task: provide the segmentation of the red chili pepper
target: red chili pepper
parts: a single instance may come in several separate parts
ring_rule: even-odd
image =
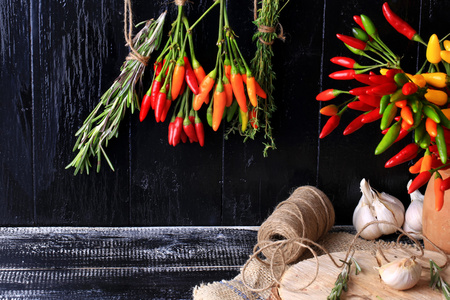
[[[361,28],[362,29],[365,31],[365,29],[360,16],[356,15],[355,16],[354,14],[353,19]]]
[[[192,66],[197,79],[197,82],[200,83],[201,83],[206,75],[206,74],[203,68],[200,63],[199,63],[197,59],[193,58],[192,59]]]
[[[422,40],[420,36],[417,33],[409,24],[394,13],[390,8],[387,2],[385,2],[382,7],[382,10],[384,15],[386,19],[394,29],[409,39],[414,41],[421,42]]]
[[[438,171],[436,172],[434,184],[435,200],[435,209],[436,211],[440,211],[442,209],[444,202],[444,197],[445,191],[443,191],[441,190],[442,178]]]
[[[160,118],[160,122],[164,122],[167,116],[167,115],[172,103],[172,101],[169,96],[171,95],[167,95],[167,96],[163,110],[163,111]]]
[[[376,86],[371,89],[371,93],[381,96],[388,95],[393,93],[397,90],[397,86],[395,83],[391,82],[382,84]]]
[[[156,99],[155,110],[155,118],[156,122],[160,122],[162,114],[166,104],[166,99],[167,95],[166,90],[165,88],[162,88],[158,94]]]
[[[388,77],[384,75],[371,75],[370,77],[369,75],[369,80],[374,84],[381,84],[390,83],[394,83],[393,79]]]
[[[416,157],[418,153],[419,147],[416,143],[411,143],[406,146],[394,156],[385,163],[385,168],[390,168],[398,165],[408,161],[415,158]]]
[[[404,72],[400,69],[389,69],[386,73],[385,75],[387,78],[394,79],[394,78],[397,73],[401,73]]]
[[[348,135],[356,131],[361,128],[364,124],[361,120],[365,115],[366,114],[362,114],[357,117],[351,122],[348,125],[344,130],[343,133],[343,135]]]
[[[194,126],[191,121],[190,122],[189,116],[185,116],[183,123],[183,129],[187,136],[191,142],[198,142],[198,139],[195,130]]]
[[[442,180],[441,185],[440,187],[441,191],[445,191],[449,189],[450,189],[450,177],[447,178]]]
[[[355,81],[356,79],[357,81],[367,85],[374,85],[374,83],[370,80],[370,76],[372,75],[366,74],[355,74],[354,77]]]
[[[410,187],[408,189],[408,194],[410,194],[424,185],[428,182],[432,175],[433,174],[429,171],[425,171],[418,174],[411,183]]]
[[[196,135],[198,138],[200,146],[203,147],[205,142],[204,129],[203,124],[201,120],[198,116],[197,111],[195,114],[195,122],[194,126],[195,126]]]
[[[185,143],[187,142],[188,138],[186,134],[182,128],[181,133],[181,137],[180,137],[182,142]]]
[[[316,100],[321,101],[327,101],[331,100],[335,98],[340,94],[344,92],[344,91],[339,90],[335,89],[328,89],[321,92],[316,96]]]
[[[365,94],[372,89],[372,86],[362,86],[364,87],[359,87],[349,90],[349,93],[352,95],[357,96]]]
[[[382,118],[382,116],[379,112],[379,108],[377,108],[368,113],[364,114],[364,116],[361,120],[361,122],[366,124],[369,123],[373,122]]]
[[[226,95],[226,107],[230,107],[232,105],[233,99],[233,92],[231,84],[229,80],[226,76],[223,76],[223,84]]]
[[[175,146],[180,142],[182,133],[183,131],[183,127],[184,115],[182,111],[183,110],[181,110],[175,119],[173,128],[172,145]]]
[[[142,122],[145,118],[149,111],[151,106],[151,98],[149,95],[145,94],[142,100],[141,104],[140,115],[139,113],[140,122]]]
[[[339,124],[340,120],[340,115],[335,115],[330,117],[324,126],[319,136],[319,138],[323,138],[330,134]]]
[[[259,110],[255,107],[253,107],[249,114],[250,123],[253,128],[256,129],[258,128],[257,121],[257,110]]]
[[[168,129],[168,139],[169,145],[172,145],[173,141],[174,128],[175,124],[175,116],[173,116],[169,124]]]
[[[366,95],[361,95],[358,97],[360,101],[374,107],[379,107],[380,105],[380,101],[381,97],[373,95],[365,94]]]
[[[336,34],[337,38],[339,39],[347,45],[354,48],[361,50],[366,50],[367,44],[367,43],[356,38],[349,36],[341,34]]]
[[[162,63],[161,61],[157,61],[154,63],[154,67],[155,77],[158,76],[162,69],[163,64]]]
[[[164,80],[164,76],[161,75],[163,74],[161,74],[157,76],[153,82],[151,89],[150,100],[152,109],[154,110],[156,106],[156,99],[159,92],[162,86]]]
[[[196,95],[199,93],[199,87],[197,79],[188,58],[185,56],[182,58],[184,59],[185,67],[185,81],[193,93]]]
[[[361,101],[352,101],[354,102],[350,102],[347,106],[352,109],[354,110],[363,111],[369,111],[374,109],[374,106],[369,105]]]
[[[332,104],[331,104],[320,109],[320,114],[328,116],[332,116],[337,114],[338,112],[338,107],[336,105]]]
[[[398,136],[394,142],[395,143],[401,140],[409,134],[410,132],[409,130],[405,130],[402,128],[401,128]]]
[[[347,69],[345,70],[337,71],[330,74],[329,75],[330,78],[337,80],[349,80],[354,79],[355,71],[356,70],[351,69]]]
[[[404,84],[402,88],[402,93],[406,96],[411,95],[417,92],[418,90],[418,86],[414,83],[412,82],[408,82]]]
[[[346,57],[334,57],[329,60],[333,63],[339,65],[346,68],[353,68],[361,66],[354,60],[354,59]]]

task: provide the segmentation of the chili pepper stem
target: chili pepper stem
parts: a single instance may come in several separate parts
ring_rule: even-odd
[[[189,27],[188,32],[191,32],[196,25],[217,5],[220,4],[220,0],[215,0],[214,2],[201,16]]]

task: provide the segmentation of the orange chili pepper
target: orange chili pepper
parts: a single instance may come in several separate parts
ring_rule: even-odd
[[[220,79],[216,86],[214,93],[213,106],[212,127],[214,131],[217,131],[220,125],[224,112],[224,111],[226,104],[226,95],[223,84],[221,80]]]
[[[432,158],[431,153],[428,148],[423,156],[422,165],[421,163],[420,173],[427,171],[431,169],[432,162]]]
[[[440,211],[442,209],[444,202],[444,194],[445,192],[441,190],[442,177],[441,176],[439,173],[440,172],[436,172],[434,184],[435,200],[435,209],[436,211]]]
[[[226,107],[230,107],[232,103],[233,99],[233,92],[231,84],[229,80],[225,75],[222,80],[223,82],[224,89],[226,94]]]
[[[214,69],[206,76],[204,78],[201,82],[199,86],[199,94],[194,97],[193,106],[194,110],[196,110],[196,111],[200,109],[202,104],[204,103],[208,104],[209,102],[209,93],[213,87],[215,82],[216,75],[217,73],[215,69]]]
[[[248,111],[247,106],[247,100],[245,94],[242,76],[234,65],[232,65],[232,67],[230,79],[233,91],[233,92],[241,110],[245,113]]]
[[[253,106],[256,107],[258,106],[256,91],[256,86],[255,81],[256,83],[255,77],[251,76],[251,74],[247,74],[247,80],[246,84],[247,88],[247,93],[250,101]]]
[[[172,83],[171,94],[173,101],[177,98],[179,94],[185,78],[185,65],[183,57],[180,57],[177,61],[174,70],[172,74]]]
[[[427,118],[425,124],[426,130],[431,137],[436,137],[437,135],[437,123],[430,118]]]
[[[228,80],[229,78],[230,80],[231,70],[231,65],[230,61],[228,57],[227,56],[224,62],[224,73]]]
[[[404,100],[399,100],[395,102],[395,104],[398,108],[402,108],[406,106],[407,106],[408,103],[406,99],[402,99]]]
[[[321,109],[320,110],[320,114],[327,116],[332,116],[337,114],[338,112],[338,107],[336,105],[332,104],[326,106]]]
[[[423,157],[422,157],[415,163],[414,164],[414,165],[409,168],[409,172],[412,174],[416,174],[420,173],[421,165],[422,165]]]
[[[409,106],[405,106],[401,108],[401,110],[400,114],[402,118],[407,124],[412,125],[414,124],[413,114],[412,111]]]
[[[203,68],[196,58],[193,57],[192,60],[192,65],[194,72],[195,75],[197,79],[198,83],[201,83],[206,75],[206,74]]]

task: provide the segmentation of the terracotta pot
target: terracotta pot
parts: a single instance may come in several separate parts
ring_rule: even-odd
[[[423,214],[422,218],[423,222],[423,234],[441,249],[450,255],[450,191],[446,191],[444,199],[444,205],[440,211],[435,211],[434,174],[428,183],[424,196],[423,207]],[[450,169],[439,171],[443,179],[444,179],[450,176]],[[425,248],[429,250],[436,250],[430,243],[425,240],[424,241]]]

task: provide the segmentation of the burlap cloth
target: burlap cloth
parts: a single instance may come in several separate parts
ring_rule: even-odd
[[[193,295],[193,300],[233,300],[246,299],[250,300],[263,299],[269,299],[272,295],[270,289],[260,292],[251,291],[243,282],[242,268],[240,274],[230,280],[223,280],[218,282],[206,283],[202,283],[194,288]],[[269,286],[273,281],[271,271],[268,265],[256,259],[252,259],[248,264],[245,273],[245,279],[247,284],[254,288],[259,288]],[[347,232],[329,232],[317,242],[331,253],[347,251],[350,245],[356,236]],[[369,251],[374,254],[379,247],[386,249],[392,247],[394,242],[382,241],[383,240],[373,241],[365,240],[361,238],[357,238],[353,248],[355,250],[362,250]],[[300,260],[311,258],[312,256],[310,252],[305,252],[302,256]],[[318,255],[325,254],[319,249],[315,249]]]

